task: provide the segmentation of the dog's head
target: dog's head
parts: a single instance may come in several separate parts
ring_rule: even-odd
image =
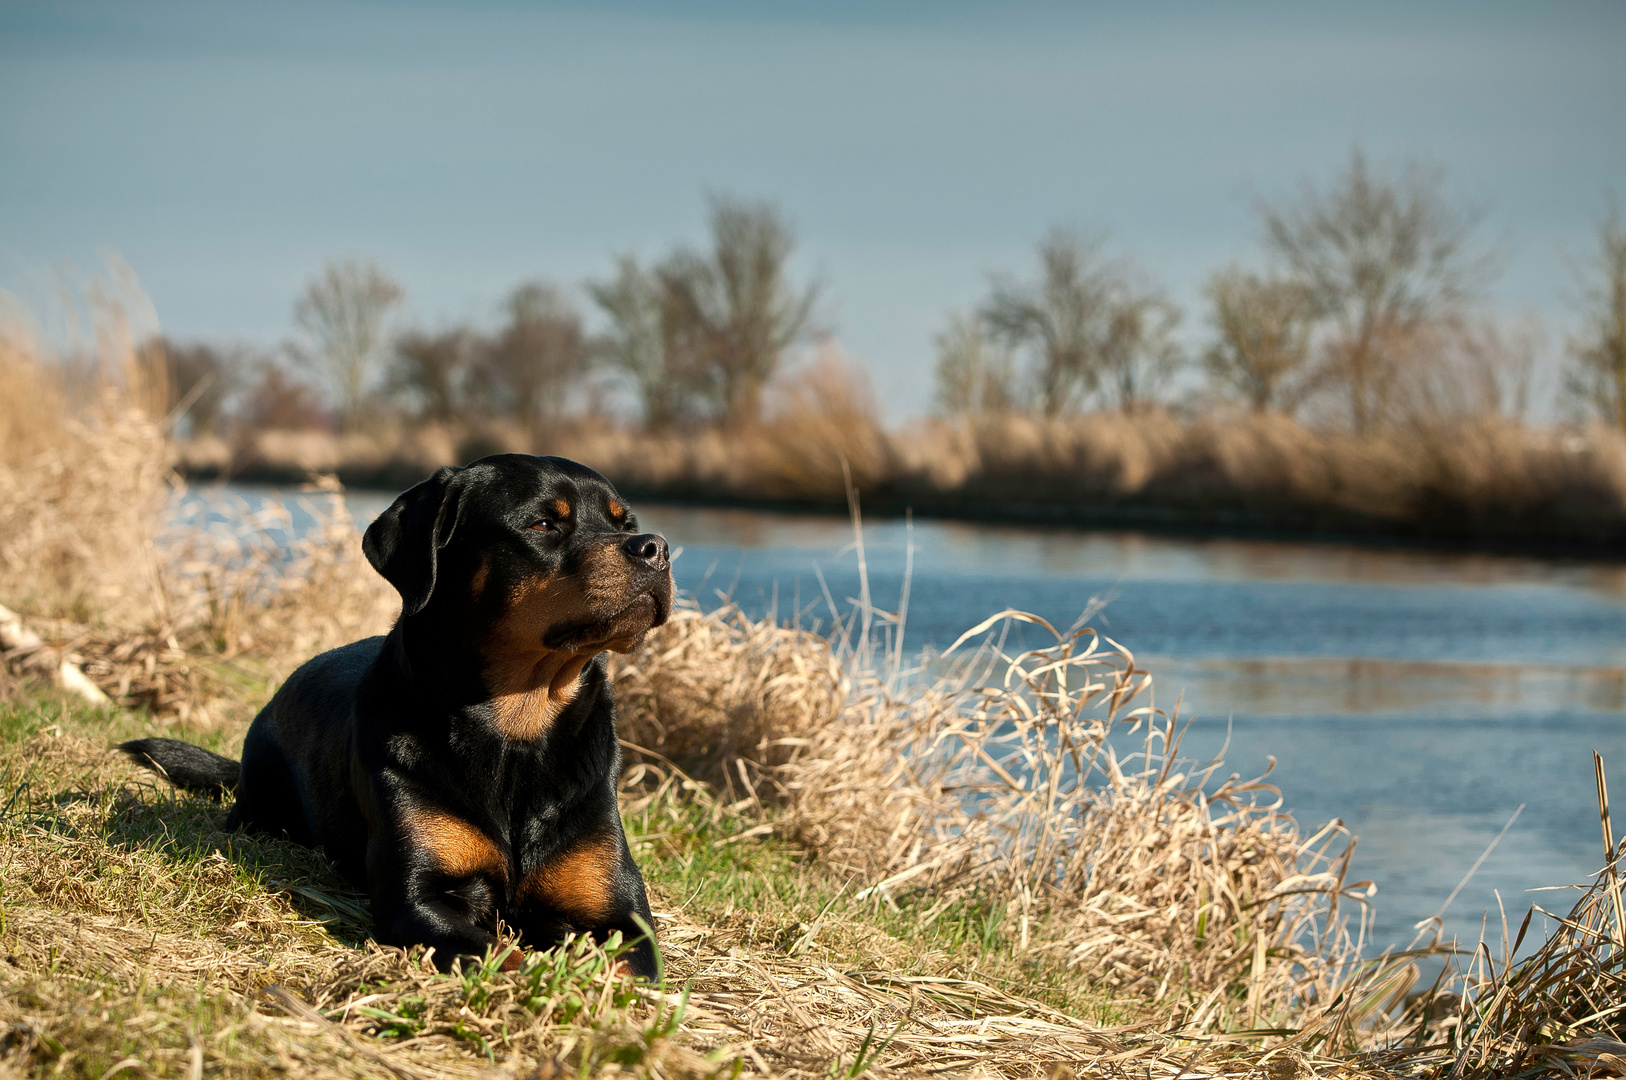
[[[480,650],[511,665],[575,657],[586,659],[605,650],[625,652],[637,647],[648,630],[667,621],[673,590],[667,542],[661,536],[639,531],[636,516],[605,479],[590,469],[565,459],[509,454],[484,458],[464,468],[444,468],[402,495],[367,529],[362,546],[370,562],[402,594],[402,619],[445,617],[468,629]]]

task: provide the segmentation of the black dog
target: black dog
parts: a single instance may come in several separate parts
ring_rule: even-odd
[[[653,926],[642,878],[629,853],[616,801],[620,754],[602,652],[629,652],[671,612],[672,584],[666,540],[638,530],[636,519],[604,477],[564,459],[500,454],[461,468],[445,468],[399,497],[366,531],[362,547],[371,564],[401,592],[402,612],[391,632],[318,655],[296,671],[255,719],[246,737],[241,764],[175,739],[141,739],[118,748],[184,789],[237,795],[228,824],[324,849],[346,876],[370,893],[379,941],[433,947],[440,966],[493,947],[499,917],[533,946],[557,943],[567,932],[620,933],[637,944],[628,955],[633,974],[654,976]]]

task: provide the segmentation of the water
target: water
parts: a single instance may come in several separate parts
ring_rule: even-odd
[[[905,645],[945,647],[982,618],[1006,607],[1031,611],[1066,629],[1094,600],[1107,603],[1090,624],[1129,648],[1156,677],[1157,705],[1196,716],[1185,750],[1197,757],[1225,751],[1229,769],[1252,777],[1277,762],[1272,778],[1302,825],[1340,818],[1359,836],[1353,875],[1377,882],[1375,935],[1380,943],[1410,941],[1413,924],[1433,914],[1517,809],[1524,811],[1446,913],[1447,931],[1474,941],[1486,912],[1499,941],[1498,893],[1514,930],[1531,902],[1567,909],[1567,895],[1529,891],[1588,880],[1602,853],[1590,752],[1596,748],[1615,769],[1617,791],[1626,790],[1626,565],[1380,550],[1358,546],[1198,539],[962,523],[877,521],[865,525],[869,579],[877,607],[896,609],[910,545],[914,550]],[[829,516],[642,505],[641,521],[681,549],[674,565],[678,585],[710,604],[726,593],[749,611],[830,623],[825,587],[838,607],[859,590],[850,524]],[[366,521],[388,502],[387,496],[353,495],[353,512]]]

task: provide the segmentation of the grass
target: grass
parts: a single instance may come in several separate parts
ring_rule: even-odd
[[[9,1025],[2,1059],[30,1074],[104,1077],[121,1061],[148,1075],[196,1075],[199,1056],[214,1075],[262,1076],[293,1069],[311,1075],[371,1075],[382,1066],[399,1075],[476,1073],[481,1060],[561,1058],[585,1075],[613,1062],[633,1070],[662,1061],[666,1076],[711,1075],[715,1065],[671,1042],[676,1006],[609,973],[615,953],[584,943],[532,956],[516,976],[497,971],[501,958],[442,977],[418,957],[370,945],[366,899],[347,887],[320,855],[291,844],[223,832],[224,807],[154,785],[108,752],[108,741],[146,729],[146,717],[38,701],[0,706],[0,785],[9,801],[0,828],[0,935],[6,954],[0,969],[0,1022]]]
[[[636,988],[607,976],[609,955],[586,944],[534,955],[514,978],[488,964],[445,977],[412,957],[368,943],[365,899],[348,888],[318,854],[290,844],[223,832],[224,807],[159,786],[107,751],[108,743],[150,728],[150,716],[26,698],[0,706],[0,786],[9,801],[0,828],[1,1023],[9,1025],[3,1060],[29,1074],[102,1077],[120,1063],[151,1076],[194,1075],[200,1058],[210,1075],[263,1076],[292,1068],[311,1075],[472,1074],[485,1064],[554,1062],[570,1074],[602,1074],[611,1064],[634,1075],[695,1076],[732,1073],[733,1063],[763,1075],[857,1075],[882,1056],[882,1039],[867,1036],[914,1014],[944,1021],[1030,1011],[1081,1039],[1090,1028],[1074,1015],[1118,1021],[1110,1000],[1084,994],[1060,970],[1035,980],[986,906],[943,911],[926,927],[880,903],[857,901],[851,883],[782,841],[756,834],[745,818],[705,795],[670,783],[628,795],[625,819],[660,913],[670,982],[665,991]],[[764,986],[778,986],[783,1000],[751,1008]],[[835,995],[827,984],[837,970],[854,984]],[[796,1013],[810,1009],[822,1015],[810,1028]],[[1041,991],[1044,1001],[1027,1002],[1013,992]]]
[[[1242,1075],[1270,1065],[1359,1076],[1394,1075],[1489,1075],[1537,1075],[1561,1062],[1602,1077],[1622,1047],[1607,1012],[1625,984],[1609,886],[1596,886],[1532,960],[1476,972],[1481,991],[1424,1023],[1348,1054],[1289,1031],[1213,1037],[1152,1002],[1025,949],[996,895],[892,906],[844,872],[762,827],[779,821],[722,801],[710,787],[641,765],[629,773],[622,813],[650,885],[664,948],[666,984],[641,988],[608,975],[613,954],[584,943],[532,955],[517,975],[497,970],[501,957],[442,976],[417,957],[369,943],[365,899],[348,888],[318,854],[290,844],[222,832],[224,806],[160,786],[107,751],[109,743],[153,727],[152,715],[17,695],[0,707],[0,1026],[0,1063],[23,1075],[269,1076],[480,1075],[487,1068],[558,1075],[830,1077],[948,1071],[1020,1076],[1173,1075],[1198,1063],[1215,1075]],[[223,729],[204,741],[228,750],[236,733]]]
[[[879,893],[860,900],[858,879],[808,857],[806,850],[767,834],[749,820],[704,810],[689,800],[632,799],[626,820],[635,854],[658,895],[692,919],[703,921],[720,943],[725,938],[746,951],[779,954],[851,970],[885,971],[902,978],[981,980],[1090,1021],[1109,1025],[1126,1021],[1134,1008],[1116,1007],[1111,996],[1086,987],[1061,965],[1024,956],[1017,947],[1002,899],[990,896],[961,898],[945,905],[907,910],[886,903]]]

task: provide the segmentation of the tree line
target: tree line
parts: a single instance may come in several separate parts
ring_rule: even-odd
[[[1365,433],[1414,419],[1487,414],[1521,417],[1528,404],[1538,333],[1485,317],[1479,307],[1500,269],[1500,253],[1477,238],[1481,215],[1450,199],[1442,173],[1414,164],[1389,173],[1374,169],[1358,150],[1329,185],[1306,185],[1294,198],[1258,205],[1263,268],[1231,264],[1206,280],[1204,345],[1190,352],[1178,335],[1184,314],[1142,269],[1110,253],[1102,237],[1056,228],[1039,243],[1033,277],[996,273],[980,306],[951,315],[936,339],[935,406],[950,417],[1030,411],[1052,417],[1098,410],[1241,408],[1292,415]],[[796,236],[784,215],[770,204],[716,196],[709,201],[709,246],[678,246],[653,263],[621,255],[609,276],[583,284],[604,330],[590,334],[583,312],[556,284],[527,281],[505,298],[496,328],[395,329],[404,291],[378,267],[355,262],[332,263],[306,284],[291,313],[297,337],[273,359],[203,344],[164,343],[172,391],[198,433],[235,423],[250,427],[335,426],[355,431],[388,417],[469,424],[500,417],[535,431],[571,411],[602,409],[606,388],[617,383],[636,400],[642,422],[653,429],[706,424],[748,426],[762,419],[765,391],[797,344],[817,335],[818,286],[794,281],[789,269]],[[1626,224],[1614,206],[1598,223],[1596,252],[1576,268],[1583,322],[1566,346],[1563,393],[1569,405],[1626,428]]]
[[[1038,247],[1038,273],[1029,281],[996,274],[985,302],[974,312],[955,314],[937,339],[937,405],[951,415],[1030,409],[1050,416],[1089,409],[1137,410],[1170,403],[1172,386],[1185,375],[1185,408],[1228,406],[1309,417],[1364,433],[1410,420],[1484,414],[1521,417],[1528,404],[1538,331],[1491,320],[1478,307],[1501,267],[1497,251],[1475,239],[1480,215],[1451,201],[1441,173],[1413,164],[1393,174],[1379,173],[1358,152],[1329,186],[1306,186],[1294,200],[1258,204],[1265,270],[1233,264],[1212,273],[1205,285],[1207,344],[1191,356],[1174,337],[1182,313],[1129,262],[1109,258],[1100,239],[1056,229]],[[1567,404],[1626,427],[1626,226],[1613,208],[1598,225],[1598,252],[1582,269],[1584,326],[1568,344],[1563,392]]]
[[[604,320],[604,332],[588,333],[582,311],[559,285],[526,281],[505,297],[494,330],[464,324],[441,330],[391,329],[404,299],[404,290],[379,267],[355,261],[331,262],[306,284],[292,310],[295,339],[270,355],[200,343],[161,342],[173,395],[196,433],[218,432],[233,424],[249,428],[326,426],[355,431],[394,417],[440,422],[504,419],[535,430],[573,409],[595,408],[608,380],[620,380],[637,399],[644,423],[652,427],[707,423],[750,424],[760,417],[765,389],[791,348],[812,333],[817,286],[792,282],[787,266],[796,240],[787,219],[772,205],[719,196],[709,202],[710,247],[702,250],[680,245],[648,266],[630,254],[618,258],[612,276],[585,283],[585,292]]]

